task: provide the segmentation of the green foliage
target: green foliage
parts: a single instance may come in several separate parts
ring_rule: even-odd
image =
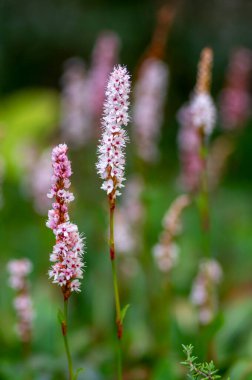
[[[220,379],[222,377],[217,373],[219,369],[216,369],[214,364],[213,361],[200,363],[201,362],[197,362],[197,357],[193,355],[193,346],[191,345],[187,345],[189,346],[182,345],[183,349],[183,353],[184,352],[186,356],[186,360],[185,361],[180,364],[182,364],[187,367],[189,371],[188,376],[190,379],[195,380],[201,380],[205,379],[214,380]]]
[[[121,312],[121,322],[123,323],[124,320],[128,309],[130,306],[130,304],[128,304],[124,306]]]
[[[74,379],[72,380],[77,380],[78,379],[78,375],[85,370],[82,368],[78,368],[76,371],[75,376],[74,374]]]

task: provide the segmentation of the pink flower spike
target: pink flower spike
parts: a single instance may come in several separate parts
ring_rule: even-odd
[[[61,287],[65,300],[69,298],[71,292],[75,291],[80,292],[80,283],[78,279],[82,279],[83,265],[82,258],[84,251],[84,244],[83,239],[80,235],[77,226],[69,221],[68,204],[74,200],[73,194],[67,190],[71,184],[69,178],[72,173],[71,164],[67,156],[67,148],[66,144],[60,144],[52,150],[52,164],[53,168],[52,187],[49,194],[53,194],[55,200],[52,205],[53,209],[49,210],[48,215],[48,220],[46,224],[48,228],[52,229],[56,237],[56,242],[53,248],[53,252],[50,256],[50,260],[53,264],[49,271],[49,278],[53,278],[53,282]]]
[[[98,158],[97,169],[100,176],[104,181],[101,188],[107,192],[113,200],[120,194],[117,189],[121,187],[124,180],[125,156],[124,150],[128,138],[126,132],[122,127],[127,125],[129,121],[129,113],[128,115],[130,85],[129,76],[126,68],[119,65],[114,68],[114,69],[110,76],[107,87],[106,94],[106,100],[104,104],[104,114],[102,122],[103,132],[98,149]]]

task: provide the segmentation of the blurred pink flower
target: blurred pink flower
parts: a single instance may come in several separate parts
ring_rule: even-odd
[[[9,283],[10,287],[16,290],[17,294],[13,301],[13,305],[16,312],[18,321],[16,327],[17,332],[22,342],[28,342],[31,340],[32,322],[34,318],[34,314],[31,297],[29,293],[27,277],[32,270],[32,264],[29,259],[23,258],[24,259],[10,260],[8,263],[7,267],[9,274]]]
[[[217,306],[216,287],[220,282],[222,278],[222,270],[219,263],[213,259],[209,259],[201,262],[198,273],[193,284],[191,293],[190,297],[193,304],[198,307],[199,315],[199,321],[203,324],[207,324],[211,322],[215,315],[217,310]]]
[[[213,131],[216,120],[216,111],[215,106],[211,97],[208,93],[204,92],[194,94],[190,102],[190,108],[192,124],[195,129],[199,129],[203,128],[205,136],[209,136]]]
[[[47,148],[37,157],[34,156],[27,169],[28,172],[26,182],[26,187],[27,191],[32,198],[33,199],[34,207],[37,212],[41,214],[46,214],[50,203],[47,197],[46,198],[46,193],[50,185],[51,163],[49,150]]]
[[[145,60],[141,67],[138,79],[134,89],[134,107],[133,111],[134,137],[138,155],[145,161],[152,162],[156,160],[159,154],[158,149],[158,142],[163,119],[165,99],[167,91],[168,79],[168,68],[166,64],[160,60],[154,58],[150,58]]]
[[[245,48],[239,48],[233,52],[231,56],[226,78],[226,84],[220,95],[220,103],[221,125],[224,130],[232,130],[243,127],[246,120],[251,114],[251,110],[252,100],[250,92],[250,83],[252,68],[252,51]]]
[[[7,267],[8,271],[10,275],[9,280],[9,284],[12,288],[16,290],[20,290],[24,288],[26,284],[26,278],[28,274],[32,271],[32,264],[30,260],[25,258],[24,259],[12,260],[9,261]]]
[[[181,108],[178,114],[178,118],[180,126],[178,137],[178,142],[180,159],[181,167],[181,181],[183,185],[187,191],[192,192],[197,190],[199,185],[200,175],[202,170],[203,164],[199,156],[199,154],[201,143],[200,136],[198,130],[194,128],[192,115],[190,107],[188,105]]]
[[[143,220],[144,213],[144,209],[141,200],[141,195],[143,188],[143,184],[140,178],[134,176],[128,180],[126,190],[120,206],[116,210],[115,238],[115,242],[117,249],[118,253],[124,254],[131,255],[135,256],[139,250],[140,243],[140,227]]]
[[[79,147],[85,145],[89,140],[92,134],[91,125],[90,102],[90,90],[89,86],[88,75],[86,72],[84,62],[78,58],[72,58],[65,63],[64,69],[64,73],[62,77],[62,87],[61,110],[61,121],[60,125],[61,129],[62,139],[75,147]]]
[[[168,272],[177,264],[179,256],[179,248],[177,244],[173,242],[169,242],[169,244],[163,244],[159,243],[154,246],[153,251],[153,256],[158,267],[160,271],[167,273]]]
[[[102,111],[105,98],[105,90],[107,83],[108,78],[114,66],[118,62],[119,38],[114,32],[107,31],[103,31],[99,36],[96,42],[93,52],[91,65],[90,70],[88,76],[88,84],[90,89],[89,94],[89,104],[92,115],[94,118],[99,119],[102,115]]]
[[[181,224],[181,218],[183,210],[190,204],[190,199],[188,195],[180,195],[173,202],[165,214],[162,223],[163,227],[163,231],[160,235],[158,243],[153,247],[153,256],[158,267],[160,271],[169,272],[176,264],[178,260],[179,252],[179,247],[175,242],[176,236],[180,234],[182,229]]]

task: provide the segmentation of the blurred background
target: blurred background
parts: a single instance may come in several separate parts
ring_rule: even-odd
[[[61,142],[67,142],[73,169],[72,188],[76,199],[71,208],[71,218],[86,236],[87,247],[85,257],[87,265],[81,293],[70,298],[69,336],[75,367],[86,367],[79,379],[98,380],[115,378],[115,350],[114,307],[111,271],[107,248],[108,218],[107,200],[95,167],[105,85],[115,63],[120,63],[127,66],[132,78],[131,122],[128,128],[130,139],[127,149],[126,185],[117,207],[116,226],[116,239],[118,247],[118,266],[122,304],[131,304],[125,320],[124,353],[124,379],[137,380],[183,379],[187,376],[180,363],[183,359],[182,344],[193,343],[196,355],[202,360],[213,359],[223,375],[236,379],[252,379],[252,275],[252,211],[251,192],[252,188],[251,153],[252,134],[251,105],[252,43],[251,26],[252,4],[249,0],[215,0],[204,2],[197,0],[165,1],[44,0],[24,1],[0,0],[0,228],[1,274],[0,380],[54,380],[67,378],[65,354],[56,312],[63,302],[60,289],[48,280],[49,258],[54,242],[53,234],[45,225],[50,204],[46,197],[50,184],[50,152],[52,147]],[[214,54],[212,94],[218,113],[216,126],[209,145],[211,200],[211,248],[214,259],[223,269],[214,286],[214,303],[211,318],[205,321],[191,295],[202,257],[202,235],[194,189],[181,177],[185,176],[178,139],[181,122],[177,116],[182,105],[188,101],[195,85],[200,52],[206,46],[211,46]],[[30,291],[34,312],[32,332],[28,351],[16,331],[17,317],[13,303],[16,293],[9,285],[7,266],[8,260],[28,258],[34,267],[29,275]],[[176,242],[163,261],[157,251],[157,245],[161,238],[163,217],[175,198],[184,193],[192,195],[193,200],[183,213],[182,226],[174,235]]]

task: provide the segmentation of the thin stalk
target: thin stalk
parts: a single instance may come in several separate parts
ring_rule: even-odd
[[[118,379],[118,380],[122,380],[123,379],[122,372],[122,355],[121,340],[118,340],[118,347],[117,351],[118,351],[117,363]]]
[[[201,145],[199,153],[199,156],[202,163],[202,168],[200,181],[199,200],[198,204],[201,222],[202,236],[202,246],[204,257],[209,258],[212,256],[211,244],[210,219],[210,211],[209,192],[208,169],[207,171],[208,157],[208,150],[207,141],[202,130],[201,137]],[[206,344],[204,339],[206,332],[206,326],[201,325],[200,328],[199,341],[199,345],[203,354],[203,357],[208,356],[212,349],[212,343],[211,341]],[[210,356],[212,359],[212,354]]]
[[[62,327],[62,333],[64,341],[64,344],[68,362],[69,378],[69,380],[73,380],[74,376],[73,371],[73,367],[72,360],[69,347],[67,334],[67,330],[68,324],[67,325],[68,315],[68,299],[65,299],[64,302],[64,320],[61,325]]]
[[[201,147],[199,153],[200,159],[202,163],[202,168],[200,182],[199,199],[198,203],[201,222],[202,232],[202,242],[204,253],[206,257],[211,257],[211,250],[210,227],[210,215],[209,192],[208,177],[207,166],[207,162],[208,154],[207,145],[204,137],[202,134],[201,139]]]
[[[114,231],[114,217],[115,203],[110,200],[110,237],[109,242],[110,252],[110,256],[112,268],[113,283],[116,314],[116,323],[117,329],[118,347],[117,364],[118,372],[118,380],[122,380],[122,359],[121,340],[123,332],[123,326],[121,316],[121,310],[118,283],[116,267],[115,256]]]

